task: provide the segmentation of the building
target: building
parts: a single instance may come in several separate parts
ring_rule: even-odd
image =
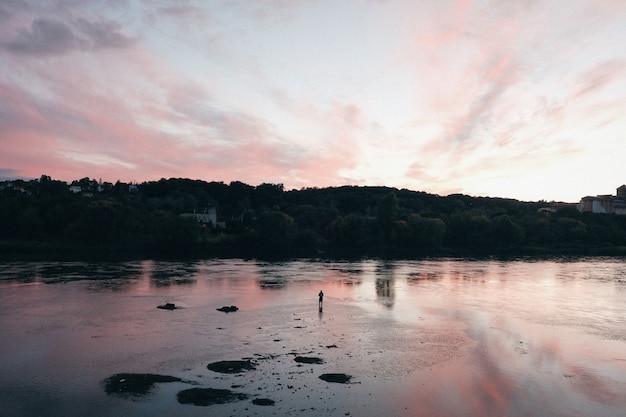
[[[193,218],[200,223],[206,225],[211,225],[214,227],[218,227],[216,207],[209,207],[202,213],[182,213],[180,217]]]
[[[582,198],[577,207],[580,212],[586,212],[610,214],[626,215],[626,185],[621,185],[617,190],[616,196],[610,195],[587,196]]]

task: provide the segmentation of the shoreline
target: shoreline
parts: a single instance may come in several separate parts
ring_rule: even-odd
[[[404,250],[385,249],[360,252],[337,250],[328,252],[305,252],[296,254],[272,255],[246,250],[235,250],[227,248],[220,248],[215,245],[200,245],[172,250],[155,250],[119,245],[86,246],[65,242],[14,240],[0,240],[0,261],[127,261],[149,259],[170,260],[175,261],[215,259],[257,259],[271,261],[286,261],[296,259],[325,259],[333,261],[341,260],[378,259],[401,260],[461,258],[466,259],[501,259],[505,260],[521,258],[540,259],[550,259],[568,257],[578,258],[585,257],[610,257],[621,258],[626,257],[626,247],[618,246],[583,246],[577,245],[553,247],[543,246],[508,248],[445,249],[436,252],[411,254]]]

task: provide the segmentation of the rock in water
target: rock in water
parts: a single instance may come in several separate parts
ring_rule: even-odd
[[[216,310],[224,312],[234,312],[238,310],[238,307],[236,306],[223,306],[223,307],[216,309]]]
[[[257,398],[252,401],[253,404],[263,406],[270,406],[275,404],[275,401],[270,399],[264,398]]]
[[[207,368],[215,372],[224,373],[238,373],[244,371],[251,370],[255,369],[251,361],[247,360],[237,360],[233,361],[221,361],[208,364]]]
[[[206,406],[214,404],[224,404],[244,400],[248,398],[247,394],[235,392],[225,389],[199,388],[193,388],[181,391],[177,395],[178,402],[182,404],[192,404],[198,406]]]
[[[166,375],[148,374],[119,373],[111,376],[103,381],[104,389],[107,394],[124,398],[137,397],[148,395],[156,383],[178,382],[182,381],[180,378]]]
[[[306,357],[298,356],[294,358],[295,361],[299,363],[316,364],[323,364],[324,360],[320,358],[314,357]]]
[[[329,374],[324,374],[319,376],[319,378],[323,380],[328,382],[343,383],[349,383],[352,378],[352,376],[340,373],[331,373]]]

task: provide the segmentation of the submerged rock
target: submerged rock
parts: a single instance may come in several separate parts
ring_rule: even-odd
[[[190,404],[198,406],[206,406],[214,404],[224,404],[244,400],[249,397],[247,394],[235,392],[225,389],[199,388],[193,388],[181,391],[177,395],[178,402],[182,404]]]
[[[294,358],[295,361],[299,363],[316,364],[323,364],[324,360],[320,358],[314,357],[306,357],[298,356]]]
[[[234,306],[224,306],[220,308],[216,309],[216,310],[224,312],[234,312],[238,310],[238,307],[233,305]]]
[[[328,374],[324,374],[319,376],[319,378],[327,382],[342,383],[349,383],[352,378],[352,376],[341,373],[332,373]]]
[[[238,373],[244,371],[251,370],[255,369],[251,361],[247,360],[237,360],[233,361],[221,361],[208,364],[207,367],[210,370],[221,373]]]
[[[104,390],[108,395],[112,395],[124,398],[135,397],[141,397],[150,393],[156,383],[180,382],[183,379],[167,375],[118,373],[102,381],[104,386]]]

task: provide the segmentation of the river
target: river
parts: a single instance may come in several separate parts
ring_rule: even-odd
[[[457,259],[337,262],[304,260],[271,263],[253,260],[206,260],[194,262],[142,261],[107,263],[3,262],[0,266],[0,415],[7,417],[40,416],[194,416],[207,415],[380,416],[626,416],[626,261],[607,258],[558,260],[469,260]],[[180,392],[199,388],[226,389],[240,396],[224,404],[195,405],[182,402]],[[115,392],[107,383],[146,374],[173,376],[181,381],[156,383],[144,392]],[[254,369],[221,374],[207,368],[208,364],[225,360],[248,361]],[[328,382],[319,378],[323,373],[350,376],[348,383]],[[324,291],[323,311],[318,310],[318,291]],[[217,311],[221,306],[238,306],[235,312]],[[176,305],[174,311],[156,308],[167,303]],[[310,359],[313,363],[294,361],[297,357]],[[257,406],[252,400],[266,400]]]

